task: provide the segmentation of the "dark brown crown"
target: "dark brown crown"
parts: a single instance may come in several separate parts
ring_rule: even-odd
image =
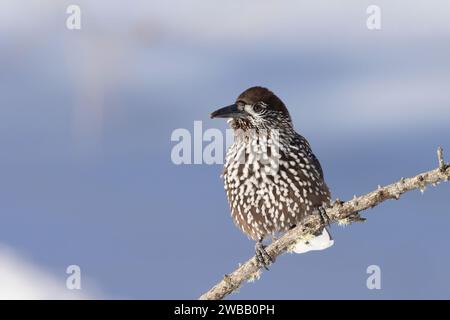
[[[256,86],[248,89],[241,93],[237,99],[237,102],[241,101],[247,104],[252,105],[258,103],[256,102],[261,102],[265,103],[270,110],[278,111],[283,113],[289,116],[289,112],[284,104],[273,92],[266,88],[260,86]]]

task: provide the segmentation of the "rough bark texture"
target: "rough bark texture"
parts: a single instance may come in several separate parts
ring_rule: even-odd
[[[400,181],[383,187],[379,186],[376,190],[369,193],[352,199],[346,202],[336,200],[333,206],[325,211],[330,219],[330,223],[336,222],[340,224],[348,224],[353,222],[364,221],[364,219],[359,216],[359,212],[371,208],[388,199],[399,199],[403,193],[416,189],[424,190],[427,185],[436,185],[441,182],[450,180],[450,166],[444,162],[442,148],[438,148],[438,158],[439,168],[419,174],[413,177],[400,179]],[[257,264],[254,256],[239,267],[233,272],[224,276],[224,278],[208,291],[202,295],[199,299],[204,300],[220,300],[239,288],[244,282],[253,280],[259,278],[261,270]],[[303,222],[291,230],[287,232],[280,238],[268,246],[266,250],[274,260],[280,255],[287,251],[294,246],[299,239],[306,239],[311,235],[323,228],[323,223],[318,215],[312,215],[307,217]]]

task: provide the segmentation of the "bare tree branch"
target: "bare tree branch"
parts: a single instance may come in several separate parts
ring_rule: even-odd
[[[397,182],[383,187],[379,186],[376,190],[369,193],[352,199],[346,202],[336,200],[332,207],[328,208],[326,212],[330,219],[330,223],[346,224],[365,220],[359,216],[359,212],[371,208],[388,199],[399,199],[403,193],[416,189],[424,190],[427,185],[436,185],[443,181],[448,181],[450,178],[450,165],[444,162],[442,148],[439,146],[438,153],[439,168],[408,178],[402,178]],[[224,278],[207,292],[202,295],[199,299],[204,300],[218,300],[222,299],[239,288],[246,281],[250,281],[259,278],[261,270],[257,264],[255,257],[253,257],[241,265],[233,272],[224,276]],[[318,215],[312,215],[305,218],[303,222],[284,234],[265,249],[270,255],[274,259],[285,252],[290,251],[300,239],[308,239],[308,237],[323,228],[322,221]]]

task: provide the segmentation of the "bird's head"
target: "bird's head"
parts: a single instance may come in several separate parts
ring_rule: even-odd
[[[248,130],[263,129],[281,129],[292,126],[291,118],[287,109],[283,102],[272,92],[266,88],[256,86],[248,89],[241,93],[234,104],[219,109],[210,114],[211,118],[229,118],[231,127],[234,129]]]

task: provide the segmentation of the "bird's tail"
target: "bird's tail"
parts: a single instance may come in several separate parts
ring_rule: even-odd
[[[306,241],[301,241],[294,246],[293,252],[301,254],[301,253],[305,253],[309,251],[323,250],[328,248],[332,246],[334,244],[334,240],[333,240],[331,235],[327,229],[328,228],[324,228],[321,233],[313,238]]]

